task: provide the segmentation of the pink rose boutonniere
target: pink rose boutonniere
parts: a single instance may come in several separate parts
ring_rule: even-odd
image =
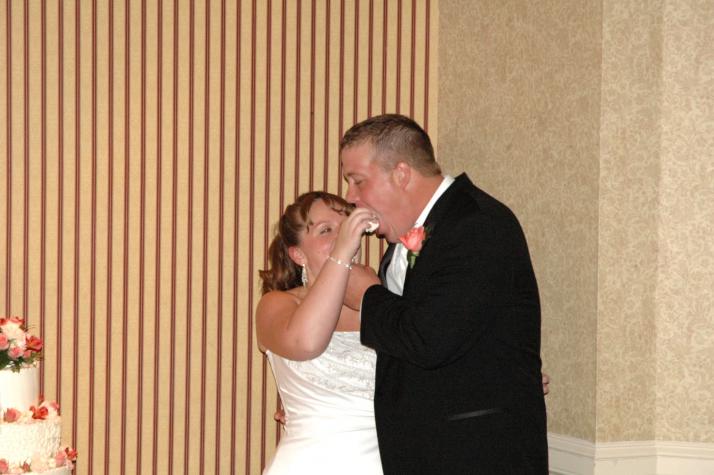
[[[400,240],[407,250],[407,258],[409,265],[409,269],[413,268],[417,257],[418,257],[424,243],[428,238],[429,229],[423,226],[419,226],[411,229],[408,233],[401,237]]]

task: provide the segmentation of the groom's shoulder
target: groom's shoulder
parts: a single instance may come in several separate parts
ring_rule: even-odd
[[[515,217],[513,213],[508,206],[487,192],[475,185],[466,174],[461,174],[455,181],[453,190],[454,194],[449,203],[449,207],[452,215],[463,218],[470,216],[486,218],[505,218],[510,219]]]

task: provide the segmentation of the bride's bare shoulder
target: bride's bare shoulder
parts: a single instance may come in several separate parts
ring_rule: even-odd
[[[277,290],[271,291],[263,295],[260,300],[257,307],[255,316],[256,326],[259,348],[264,352],[274,338],[274,335],[279,335],[300,304],[301,300],[301,293],[296,289],[290,289],[288,290]]]
[[[294,307],[300,304],[303,297],[300,289],[291,289],[287,290],[275,290],[268,292],[262,296],[258,304],[257,313],[259,317],[264,312],[272,313],[276,310],[281,310],[287,308]]]

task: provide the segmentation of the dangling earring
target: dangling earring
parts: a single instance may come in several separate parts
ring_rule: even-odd
[[[303,263],[301,273],[301,280],[303,287],[307,288],[308,284],[308,277],[306,269],[306,267]]]

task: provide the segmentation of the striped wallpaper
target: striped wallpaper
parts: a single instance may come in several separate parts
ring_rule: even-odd
[[[400,112],[413,117],[432,132],[436,125],[438,0],[77,0],[4,0],[0,7],[0,315],[23,315],[46,343],[42,374],[42,393],[62,404],[64,441],[79,448],[78,473],[259,473],[272,455],[280,431],[271,418],[278,403],[269,367],[254,342],[253,311],[260,296],[257,271],[265,266],[265,253],[280,211],[299,193],[315,188],[343,193],[336,147],[341,133],[354,122],[382,112]],[[363,259],[375,267],[384,246],[371,238]]]

